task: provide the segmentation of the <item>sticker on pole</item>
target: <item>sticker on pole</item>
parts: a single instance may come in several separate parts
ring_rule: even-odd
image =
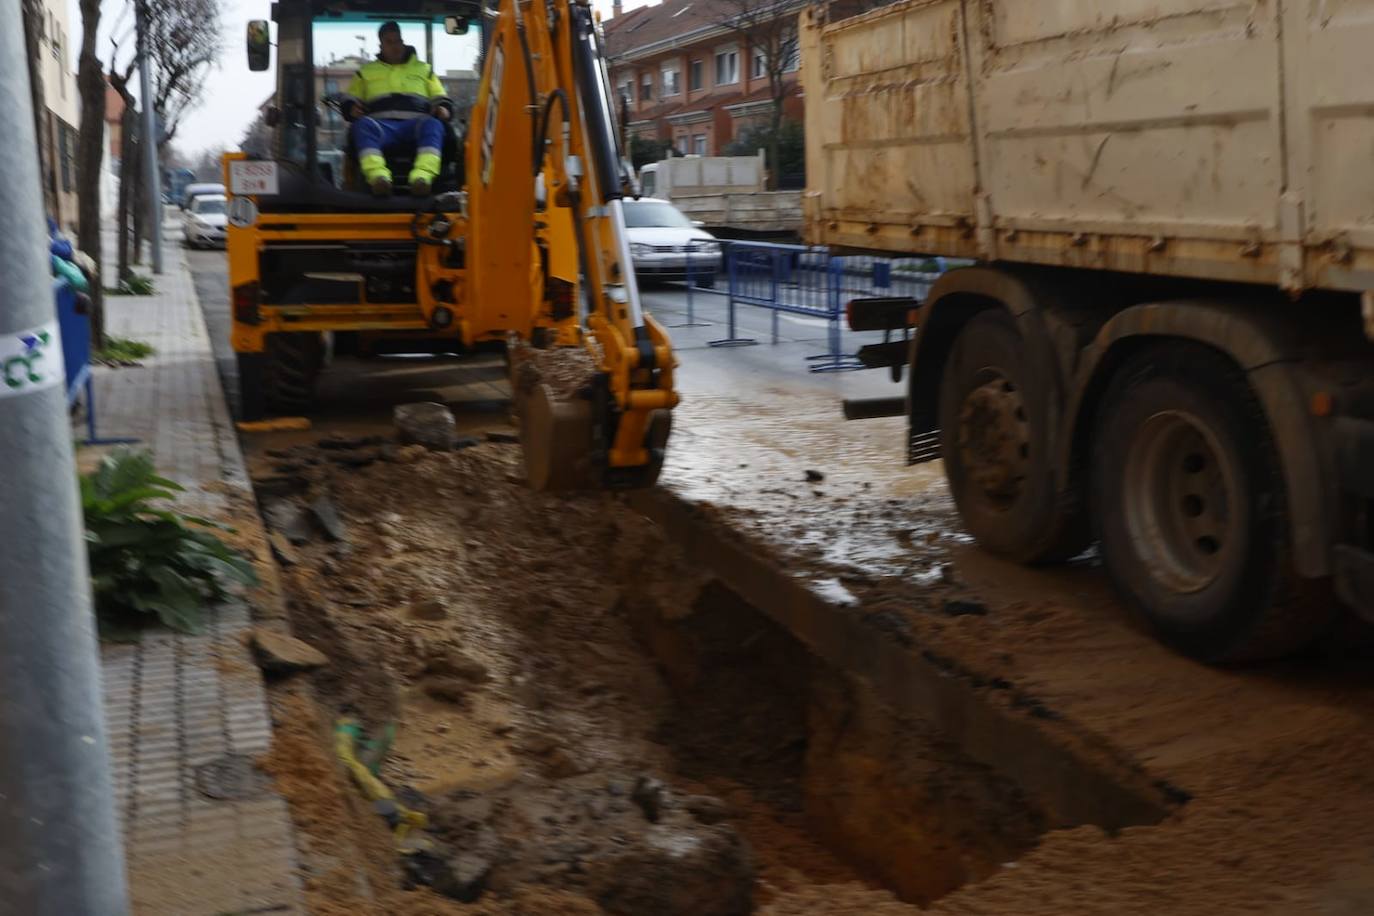
[[[277,195],[279,191],[277,162],[273,161],[232,160],[230,164],[230,190],[235,195]]]
[[[35,330],[0,335],[0,398],[29,394],[60,384],[65,379],[57,323],[51,322]]]

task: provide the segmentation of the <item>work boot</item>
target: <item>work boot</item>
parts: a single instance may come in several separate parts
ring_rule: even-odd
[[[369,181],[369,186],[374,196],[381,197],[386,197],[391,195],[392,191],[392,181],[389,175],[385,174],[376,174]]]
[[[423,175],[413,175],[410,179],[409,183],[411,194],[418,198],[428,197],[432,189],[432,183],[430,177]]]

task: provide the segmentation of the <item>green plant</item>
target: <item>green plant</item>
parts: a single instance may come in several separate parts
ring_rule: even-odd
[[[669,140],[662,140],[632,135],[629,141],[629,152],[633,167],[638,170],[647,164],[660,161],[673,153],[673,142]]]
[[[105,457],[95,471],[81,477],[80,483],[91,576],[97,614],[103,636],[117,636],[154,614],[162,624],[185,633],[200,631],[202,605],[226,598],[231,582],[251,587],[259,582],[250,562],[208,530],[233,530],[206,519],[185,515],[154,504],[171,499],[184,488],[156,474],[149,454],[121,448]]]
[[[96,352],[93,357],[95,361],[107,365],[126,365],[134,363],[155,353],[155,349],[149,344],[145,342],[126,338],[107,336],[105,346]]]
[[[131,272],[128,277],[122,279],[117,287],[105,290],[110,295],[124,295],[145,296],[152,295],[155,291],[153,280],[147,276]]]
[[[805,139],[803,123],[795,120],[785,120],[780,123],[776,139],[767,124],[744,128],[735,140],[725,146],[723,154],[729,156],[753,156],[760,149],[764,149],[767,154],[769,169],[775,171],[779,181],[791,184],[804,184],[805,168]],[[775,138],[778,163],[772,162]]]

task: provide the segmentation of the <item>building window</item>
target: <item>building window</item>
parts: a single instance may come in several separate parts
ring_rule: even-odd
[[[62,61],[63,36],[60,29],[54,26],[52,34],[51,45],[51,52],[54,59],[60,62]]]
[[[692,151],[695,155],[704,156],[707,154],[707,137],[703,134],[697,134],[692,136]]]
[[[76,145],[76,132],[69,126],[59,121],[58,127],[59,149],[62,187],[64,192],[71,192],[74,188],[73,176]]]
[[[641,103],[647,102],[652,100],[653,79],[651,73],[644,73],[641,78],[641,84],[640,99]]]
[[[626,104],[633,105],[634,100],[633,95],[633,80],[627,77],[618,88],[620,97]]]
[[[662,81],[662,95],[666,97],[678,95],[680,92],[680,69],[675,63],[674,65],[664,66],[661,71]]]
[[[689,64],[689,78],[688,85],[689,91],[697,91],[703,89],[703,75],[704,65],[702,60],[692,60]]]
[[[757,46],[751,47],[751,79],[760,79],[765,78],[768,74],[768,58],[764,48]]]
[[[716,86],[733,84],[739,82],[739,57],[737,48],[731,48],[715,52],[715,82]]]
[[[799,45],[794,38],[784,68],[784,72],[794,72],[799,69],[800,59],[800,50]]]

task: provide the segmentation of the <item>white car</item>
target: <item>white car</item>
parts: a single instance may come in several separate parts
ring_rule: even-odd
[[[721,245],[712,235],[690,220],[669,202],[653,198],[641,198],[637,200],[627,199],[623,203],[630,251],[636,274],[640,279],[688,280],[689,266],[693,285],[712,286],[720,265]]]
[[[227,219],[226,207],[228,202],[224,195],[200,195],[191,200],[183,215],[183,235],[188,246],[195,248],[214,246],[221,247],[225,246]]]

